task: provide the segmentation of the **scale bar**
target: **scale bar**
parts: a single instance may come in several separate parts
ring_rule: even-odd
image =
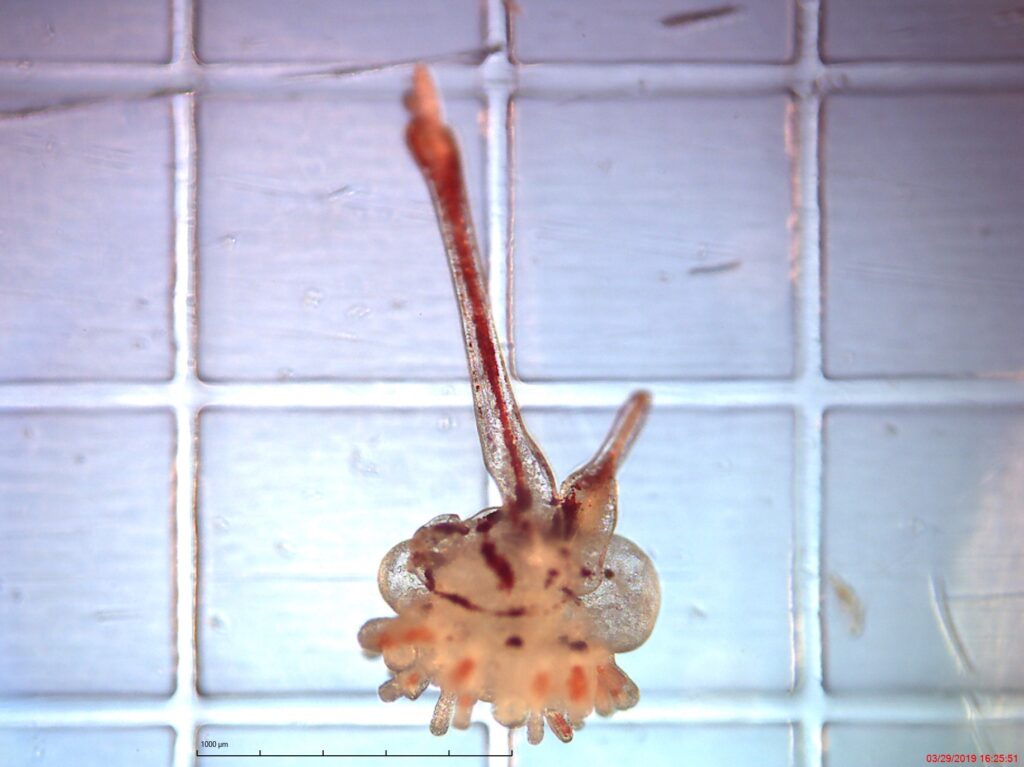
[[[323,751],[319,754],[300,754],[296,753],[264,754],[261,749],[258,754],[201,754],[197,748],[196,753],[196,758],[478,758],[511,758],[514,752],[510,750],[507,754],[452,754],[450,750],[447,754],[397,754],[385,752],[384,754],[327,754]]]

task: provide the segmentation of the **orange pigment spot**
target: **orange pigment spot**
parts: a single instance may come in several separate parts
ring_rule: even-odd
[[[544,698],[549,690],[550,682],[548,674],[544,672],[538,672],[534,677],[532,684],[532,692],[539,698]]]
[[[394,644],[394,642],[390,636],[381,632],[377,640],[377,644],[380,649],[384,649]]]
[[[455,668],[452,677],[455,684],[462,684],[466,682],[473,671],[475,667],[475,662],[469,658],[463,658]]]
[[[425,626],[420,625],[409,629],[403,634],[402,638],[407,642],[430,642],[434,641],[435,637],[432,631]]]
[[[572,701],[579,702],[583,700],[587,693],[587,681],[582,667],[578,665],[574,665],[571,670],[568,682],[569,694]]]

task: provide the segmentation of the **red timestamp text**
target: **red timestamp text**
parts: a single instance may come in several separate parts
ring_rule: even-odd
[[[1019,764],[1019,756],[1015,753],[999,753],[987,754],[965,753],[935,753],[926,755],[925,762],[930,763],[955,764]]]

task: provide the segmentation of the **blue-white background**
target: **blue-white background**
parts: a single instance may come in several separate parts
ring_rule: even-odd
[[[380,556],[434,514],[471,514],[494,500],[479,456],[450,282],[427,193],[404,148],[401,97],[415,59],[432,61],[463,151],[500,336],[509,346],[527,421],[562,477],[591,453],[629,390],[650,387],[657,408],[621,475],[621,531],[649,551],[662,576],[663,612],[651,640],[619,661],[644,693],[639,707],[606,722],[592,719],[572,744],[515,745],[518,765],[919,765],[933,752],[1024,752],[1024,13],[1013,0],[749,0],[718,4],[696,0],[520,0],[508,16],[499,0],[0,0],[0,765],[193,765],[197,738],[229,743],[235,753],[503,753],[508,741],[481,705],[471,732],[434,740],[425,730],[432,700],[384,705],[373,696],[384,666],[361,657],[354,635],[364,619],[388,613],[373,581]]]

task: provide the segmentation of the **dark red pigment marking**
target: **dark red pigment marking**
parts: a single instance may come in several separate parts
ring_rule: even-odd
[[[440,591],[434,591],[436,595],[466,610],[476,612],[486,612],[499,617],[508,617],[517,618],[528,614],[528,609],[522,606],[518,606],[502,610],[487,610],[469,599],[457,593]]]
[[[493,526],[499,522],[502,516],[500,509],[490,514],[478,522],[476,526],[476,531],[482,534],[487,534]]]
[[[511,565],[507,558],[497,552],[495,544],[489,541],[486,541],[481,544],[481,553],[488,568],[494,572],[499,581],[499,589],[507,591],[512,589],[515,584],[515,576]]]
[[[588,578],[592,576],[593,572],[589,568],[583,567],[580,570],[580,576],[584,578]]]
[[[465,609],[472,611],[480,611],[483,609],[467,598],[455,593],[437,591],[436,594],[441,597]]]
[[[562,644],[566,646],[571,650],[579,652],[584,651],[589,648],[586,642],[582,640],[576,640],[570,641],[566,635],[560,635],[557,640]]]
[[[545,581],[543,587],[546,589],[550,587],[559,574],[559,571],[555,569],[549,569],[546,575]]]
[[[443,151],[429,151],[419,141],[429,129],[425,124],[431,121],[414,116],[407,129],[407,144],[433,191],[441,217],[455,251],[452,267],[456,283],[463,287],[471,307],[471,324],[485,374],[498,414],[504,442],[516,483],[513,511],[517,513],[532,506],[532,493],[527,484],[522,460],[517,451],[517,437],[513,428],[509,402],[502,387],[501,363],[491,330],[489,302],[485,292],[475,253],[476,248],[467,219],[468,206],[457,145],[447,126],[437,125],[443,136]]]
[[[603,574],[606,579],[611,579],[615,577],[615,574],[613,570],[609,568],[605,568]]]
[[[505,646],[518,648],[523,646],[523,642],[522,638],[517,635],[511,635],[505,640]]]
[[[555,534],[566,540],[572,537],[576,531],[578,527],[579,505],[576,499],[576,494],[574,489],[562,500],[560,507],[560,513],[556,516],[556,520],[553,524]]]

